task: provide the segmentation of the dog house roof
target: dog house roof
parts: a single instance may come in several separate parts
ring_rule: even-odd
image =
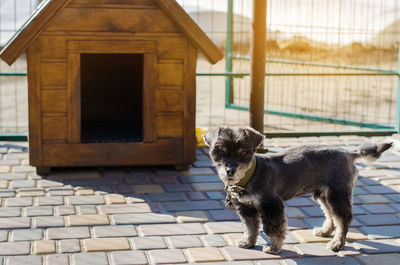
[[[7,43],[0,53],[0,58],[10,65],[21,55],[46,27],[49,23],[71,0],[46,0],[40,5],[36,11],[14,35]],[[153,0],[167,15],[182,31],[195,47],[201,50],[210,63],[214,64],[220,60],[224,56],[212,41],[191,18],[175,0]]]

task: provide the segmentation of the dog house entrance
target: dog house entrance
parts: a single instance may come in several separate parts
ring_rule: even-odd
[[[81,54],[81,142],[86,143],[121,142],[139,142],[143,141],[143,61],[143,54]]]

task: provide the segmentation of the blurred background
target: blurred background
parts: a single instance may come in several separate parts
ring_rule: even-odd
[[[304,135],[329,135],[353,133],[386,134],[398,131],[400,116],[398,93],[400,89],[399,72],[400,0],[267,0],[267,28],[265,44],[266,50],[266,71],[264,109],[264,133],[271,136]],[[177,0],[226,55],[224,59],[212,66],[199,54],[197,66],[197,82],[196,127],[205,129],[217,125],[249,125],[250,83],[250,60],[252,29],[253,0]],[[26,58],[22,56],[12,67],[0,62],[0,135],[27,135],[28,120],[26,68]],[[37,8],[40,0],[0,0],[0,47],[4,45]]]

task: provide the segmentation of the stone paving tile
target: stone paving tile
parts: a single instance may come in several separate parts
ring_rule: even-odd
[[[210,168],[189,168],[188,170],[183,172],[185,176],[203,175],[215,175],[215,172]]]
[[[55,255],[50,255],[46,256],[46,264],[51,265],[69,265],[69,259],[68,255],[57,254]]]
[[[138,227],[138,231],[141,236],[154,236],[158,235],[163,236],[176,235],[180,235],[205,234],[206,232],[201,224],[197,223],[185,223],[181,224],[168,224],[146,225],[139,225]]]
[[[225,261],[224,257],[218,248],[210,247],[206,248],[189,248],[185,250],[185,252],[187,256],[189,261],[194,263],[203,262],[212,262]]]
[[[37,255],[50,254],[56,253],[56,245],[55,241],[51,240],[39,240],[41,241],[37,241],[33,242],[33,254]]]
[[[182,250],[174,249],[168,249],[164,250],[149,250],[148,255],[150,263],[155,264],[173,264],[186,263],[187,259],[183,253]]]
[[[15,190],[9,189],[1,189],[0,192],[0,198],[6,198],[15,196]]]
[[[83,249],[88,252],[107,251],[127,250],[131,250],[129,242],[127,238],[92,238],[90,239],[84,239],[82,242]]]
[[[254,264],[259,265],[282,265],[281,261],[280,263],[279,260],[265,260],[263,261],[259,261]],[[253,263],[248,263],[250,264],[242,264],[245,265],[253,265]]]
[[[30,180],[11,180],[9,184],[10,188],[14,189],[23,188],[32,188],[36,186],[36,181]]]
[[[388,194],[386,195],[385,196],[385,197],[394,202],[399,203],[400,203],[400,194]]]
[[[122,205],[107,205],[99,206],[99,212],[103,214],[117,214],[136,213],[150,213],[154,211],[149,203],[134,203],[134,204]]]
[[[46,188],[55,187],[61,187],[65,184],[61,183],[63,182],[51,180],[46,179],[42,179],[38,181],[38,187]]]
[[[150,179],[153,184],[177,184],[176,176],[171,175],[167,175],[165,176],[150,176]]]
[[[175,214],[177,223],[182,223],[199,222],[203,223],[204,222],[208,222],[209,220],[208,216],[206,215],[204,211],[184,211],[180,212],[176,212]]]
[[[288,218],[288,225],[287,223],[288,230],[290,230],[305,229],[310,228],[301,220],[292,218]]]
[[[299,243],[301,244],[297,244],[294,246],[303,257],[318,256],[336,256],[335,252],[332,251],[326,248],[326,244],[324,243],[315,243],[309,244]]]
[[[268,254],[262,251],[262,247],[257,246],[256,248],[250,249],[239,248],[234,246],[228,246],[221,248],[221,250],[224,255],[227,259],[229,261],[251,260],[276,259],[279,258],[281,256]]]
[[[320,264],[329,265],[335,265],[339,264],[344,265],[359,265],[359,264],[356,260],[351,257],[315,257],[311,258],[303,258],[295,259],[283,260],[283,264],[286,265],[316,265]]]
[[[186,199],[183,193],[179,193],[179,192],[174,193],[168,192],[170,193],[157,193],[149,194],[147,195],[152,202],[158,202],[175,201],[185,201]]]
[[[369,212],[371,214],[390,214],[397,213],[397,211],[392,208],[390,204],[389,205],[381,204],[369,204],[365,205],[359,206]]]
[[[49,228],[47,231],[47,238],[50,239],[72,239],[89,238],[90,236],[90,232],[88,227],[70,227],[66,228]]]
[[[0,230],[0,242],[8,241],[8,231],[6,230]]]
[[[93,235],[96,237],[101,237],[99,238],[106,237],[127,237],[136,236],[137,234],[135,227],[132,225],[123,225],[121,226],[99,226],[93,227]]]
[[[225,209],[223,210],[214,210],[208,211],[208,212],[212,218],[216,221],[240,221],[240,219],[238,215],[235,210],[231,210]]]
[[[394,264],[398,264],[398,263],[400,259],[400,255],[398,254],[381,254],[377,255],[359,256],[355,257],[355,258],[360,264],[367,265],[381,265],[386,264],[384,265]]]
[[[76,206],[77,212],[78,215],[82,215],[97,214],[97,209],[96,205],[79,205],[81,206]]]
[[[228,234],[224,234],[223,236],[228,244],[229,245],[231,245],[236,246],[236,242],[243,237],[243,233],[226,233]],[[266,245],[267,242],[266,241],[263,237],[259,236],[257,238],[256,245]]]
[[[63,205],[64,203],[64,198],[61,196],[50,196],[48,197],[38,197],[36,201],[38,206],[52,206]]]
[[[311,228],[323,226],[322,225],[325,219],[325,217],[319,217],[317,218],[307,218],[303,219],[304,223],[305,223]],[[350,227],[360,227],[363,225],[355,218],[353,218],[352,223],[351,221]]]
[[[117,225],[128,224],[146,224],[167,223],[175,223],[176,221],[174,216],[169,214],[149,213],[137,213],[133,214],[116,214],[111,216],[111,217],[113,224]]]
[[[93,214],[89,215],[71,215],[66,217],[67,219],[66,224],[69,226],[79,226],[98,225],[108,225],[110,222],[108,216],[103,214],[104,215],[98,215]]]
[[[53,207],[49,206],[35,206],[31,207],[26,207],[25,210],[25,215],[29,217],[36,216],[49,216],[53,215]]]
[[[26,241],[39,240],[43,238],[43,230],[41,229],[20,229],[16,230],[13,230],[11,233],[11,240],[14,241]]]
[[[377,185],[373,186],[365,186],[364,189],[370,194],[388,194],[399,193],[393,187],[381,185]]]
[[[152,184],[146,184],[142,185],[134,185],[134,190],[135,188],[136,193],[142,194],[157,193],[163,193],[164,191],[161,186],[162,185]]]
[[[82,188],[78,187],[76,193],[75,191],[75,195],[85,196],[90,195],[94,195],[94,190],[91,188]]]
[[[179,236],[170,236],[166,238],[166,241],[170,248],[175,249],[184,248],[199,247],[203,247],[203,245],[199,237],[191,235],[183,235]]]
[[[72,187],[56,187],[52,188],[49,188],[47,192],[49,196],[70,196],[74,194],[74,191]]]
[[[30,253],[30,243],[28,242],[3,242],[5,243],[0,243],[0,256],[5,256],[24,255],[29,255]]]
[[[109,265],[108,258],[106,254],[107,253],[103,253],[99,252],[101,253],[81,253],[73,254],[72,257],[72,264],[77,265],[95,265],[93,264],[100,265]]]
[[[206,231],[207,230],[209,233],[214,234],[230,233],[243,232],[244,230],[242,224],[239,222],[209,222],[205,224]]]
[[[226,246],[226,243],[222,236],[217,234],[213,234],[211,235],[206,235],[200,236],[200,238],[202,241],[204,245],[204,246],[209,247],[221,247]]]
[[[120,184],[116,186],[115,189],[118,193],[123,194],[127,194],[134,193],[134,190],[132,185]],[[105,188],[100,189],[102,190]],[[106,191],[105,189],[104,191]],[[111,190],[110,192],[112,192]]]
[[[7,198],[5,201],[5,205],[3,206],[9,207],[13,207],[18,206],[23,207],[28,206],[32,206],[33,204],[33,198],[29,197],[26,197],[22,198]]]
[[[0,209],[0,217],[17,217],[21,216],[21,208],[19,207],[3,207],[1,208]]]
[[[225,190],[224,189],[224,184],[221,182],[208,182],[206,183],[193,183],[191,184],[192,188],[196,191],[202,192],[221,191]]]
[[[285,211],[288,218],[296,218],[301,219],[307,217],[300,209],[293,207],[285,207]]]
[[[226,196],[225,192],[206,192],[207,197],[211,200],[225,200]]]
[[[125,204],[126,202],[125,197],[123,195],[119,194],[108,194],[104,196],[107,204]]]
[[[356,216],[355,218],[363,224],[367,226],[389,225],[395,225],[400,224],[400,218],[395,215],[391,214],[377,214],[373,215],[364,215]]]
[[[112,264],[115,265],[143,265],[148,264],[148,262],[145,253],[142,251],[116,251],[110,253],[110,259]]]
[[[73,215],[77,212],[75,212],[75,207],[73,206],[57,206],[56,208],[55,206],[55,211],[56,215],[62,216],[67,215]]]
[[[307,216],[312,217],[323,217],[324,215],[324,213],[323,212],[319,206],[314,206],[312,207],[302,207],[299,209],[307,215]]]
[[[313,202],[306,198],[302,197],[296,197],[294,198],[289,200],[285,202],[286,205],[290,207],[298,207],[311,206],[315,206],[315,204]]]
[[[11,218],[0,218],[0,229],[6,229],[23,228],[27,228],[31,227],[31,218],[25,217],[13,217]]]
[[[81,248],[80,247],[80,241],[77,239],[67,239],[63,240],[59,240],[58,242],[58,246],[59,252],[64,253],[73,253],[80,252]]]
[[[371,227],[361,227],[360,230],[363,233],[367,235],[369,239],[376,239],[395,238],[400,238],[400,226],[375,226]]]
[[[361,241],[357,241],[352,244],[353,247],[358,250],[362,253],[367,254],[374,254],[387,253],[400,252],[400,244],[397,243],[393,240],[384,239],[382,240],[373,240]]]
[[[194,201],[200,201],[207,200],[206,196],[203,193],[199,192],[186,192],[186,194],[189,199],[189,200]]]
[[[5,180],[0,180],[0,189],[7,189],[9,184],[9,181]]]
[[[88,196],[72,196],[66,197],[67,199],[67,203],[70,205],[98,205],[105,204],[104,198],[103,196],[95,195],[90,195]]]
[[[0,174],[0,180],[23,180],[27,179],[27,175],[24,173],[8,173],[6,174]]]
[[[37,228],[57,227],[62,227],[65,225],[64,218],[61,216],[44,216],[40,217],[37,217],[33,218],[33,226]]]
[[[191,191],[190,187],[186,184],[182,184],[178,183],[180,184],[166,184],[162,185],[167,192],[187,192]]]
[[[201,210],[216,210],[221,209],[223,208],[221,204],[217,201],[188,201],[186,202],[168,202],[162,203],[162,204],[166,211],[174,212],[179,211]]]
[[[133,249],[140,250],[160,249],[163,249],[168,248],[165,241],[162,237],[158,236],[151,236],[147,237],[135,237],[131,238],[131,241]]]
[[[32,255],[28,256],[21,256],[9,257],[7,263],[7,265],[23,265],[27,264],[32,265],[42,265],[42,257],[40,256],[35,256]]]
[[[34,197],[45,196],[45,193],[43,188],[21,188],[17,190],[19,198],[20,197]]]
[[[368,195],[358,195],[354,197],[360,199],[363,203],[368,204],[386,204],[390,203],[390,200],[389,200],[382,195],[370,194],[366,194]]]
[[[216,175],[202,175],[196,176],[196,175],[194,176],[185,176],[179,177],[180,182],[188,184],[191,183],[205,183],[216,182],[220,181],[220,178]]]

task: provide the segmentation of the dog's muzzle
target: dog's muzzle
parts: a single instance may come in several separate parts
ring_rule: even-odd
[[[227,176],[231,177],[235,174],[236,170],[236,168],[226,167],[225,169]]]

